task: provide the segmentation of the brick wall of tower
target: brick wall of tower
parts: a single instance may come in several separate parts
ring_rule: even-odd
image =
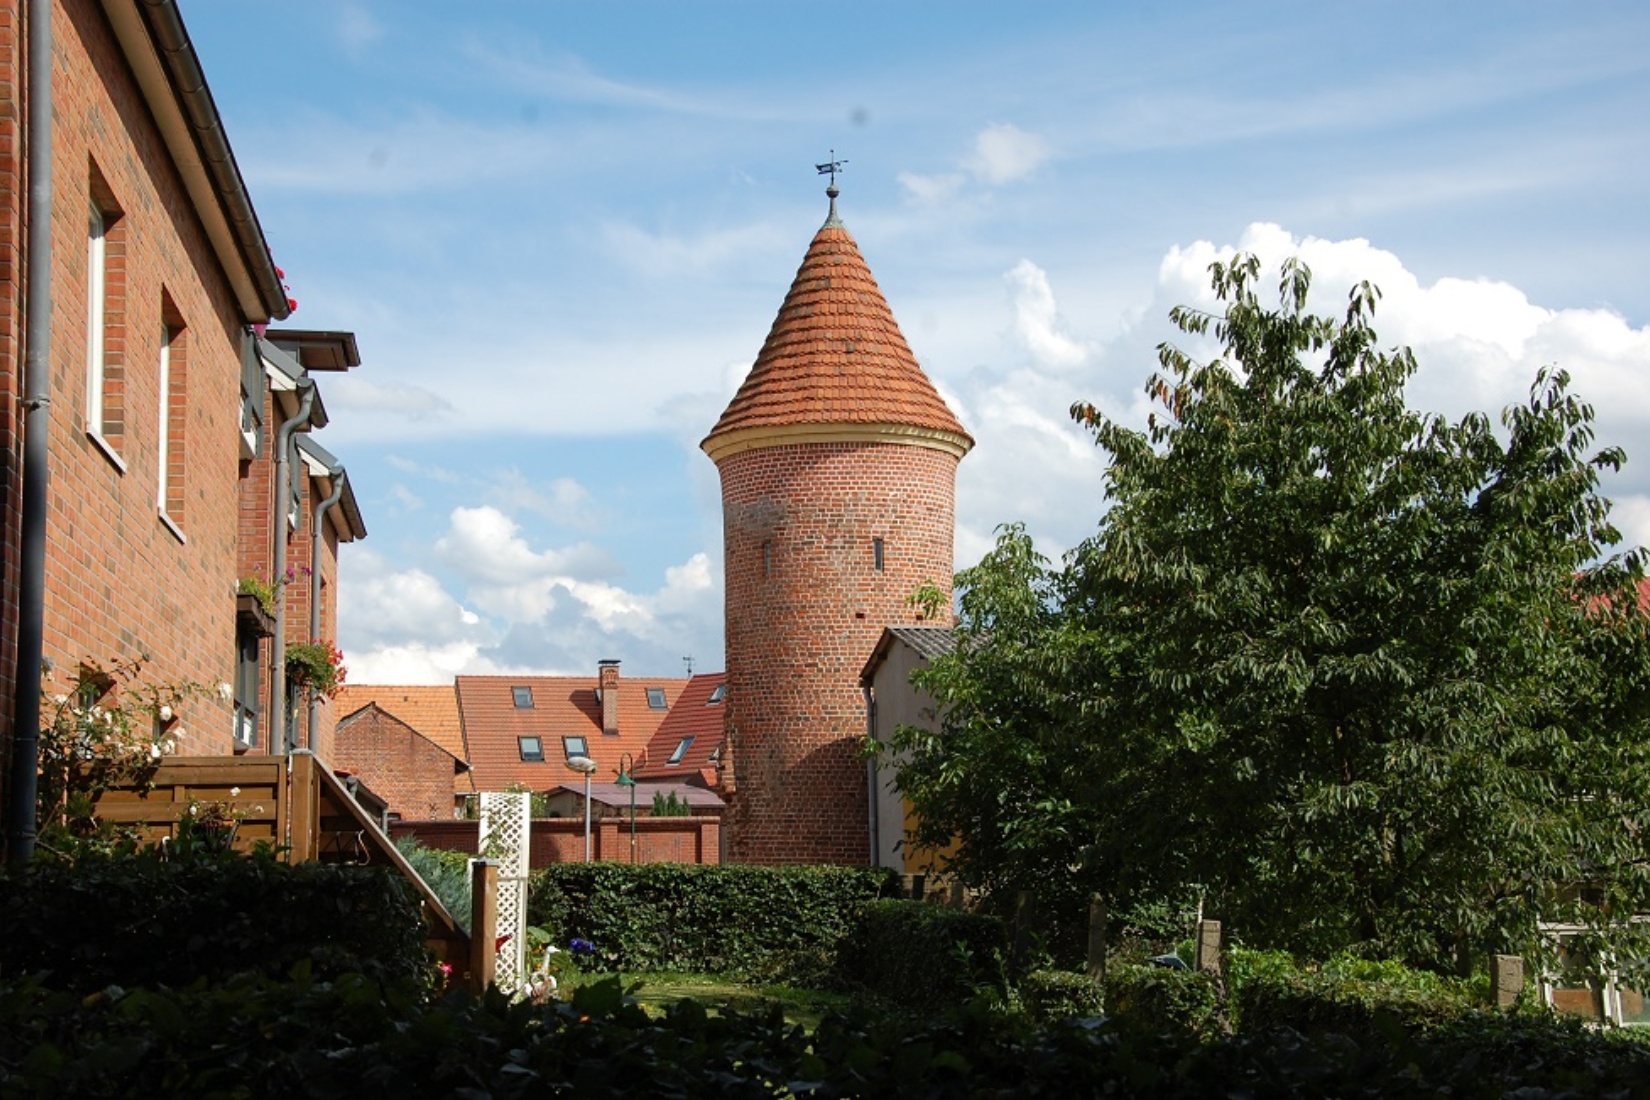
[[[83,660],[109,662],[149,654],[149,679],[214,685],[231,677],[234,655],[241,314],[227,278],[99,3],[65,0],[53,12],[54,113],[49,435],[50,487],[47,529],[44,654],[65,677]],[[110,215],[107,245],[105,447],[87,425],[88,220],[94,201]],[[4,187],[0,214],[4,391],[15,391],[22,365],[20,340],[24,187]],[[0,1],[0,65],[6,72],[0,172],[15,182],[22,176],[18,113],[24,107],[21,0]],[[232,744],[230,707],[213,692],[184,705],[180,750],[190,753],[227,752]],[[0,504],[7,522],[6,576],[0,587],[8,630],[14,622],[16,437],[9,434]],[[174,386],[186,348],[187,384],[183,406],[164,412],[158,369],[167,324],[181,330],[183,342],[174,348]],[[169,524],[157,501],[167,464],[160,448],[162,416],[170,416],[176,477]],[[8,668],[16,639],[0,641]],[[10,693],[0,709],[10,718]]]
[[[953,566],[955,455],[923,447],[886,443],[829,443],[764,448],[726,457],[721,461],[726,589],[727,717],[736,787],[729,816],[729,857],[738,863],[869,862],[867,771],[857,749],[867,721],[858,676],[885,625],[919,621],[905,599],[925,581],[949,590]],[[875,569],[875,539],[883,539],[883,569]]]

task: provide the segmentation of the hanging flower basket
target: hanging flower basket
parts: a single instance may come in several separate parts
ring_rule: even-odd
[[[328,641],[287,646],[286,652],[286,677],[289,683],[299,688],[311,690],[327,698],[333,698],[343,686],[347,672],[341,652]]]

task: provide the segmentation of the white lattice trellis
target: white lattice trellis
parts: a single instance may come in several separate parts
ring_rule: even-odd
[[[497,953],[495,982],[501,990],[512,994],[522,989],[525,978],[525,939],[531,817],[531,794],[524,792],[486,792],[480,796],[480,855],[499,864],[497,906],[497,935],[506,938]]]

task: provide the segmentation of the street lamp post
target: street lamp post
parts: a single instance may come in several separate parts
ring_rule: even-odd
[[[584,774],[584,862],[591,862],[591,776],[597,769],[598,765],[588,756],[573,756],[566,761],[568,767]]]
[[[636,823],[636,782],[632,774],[634,766],[631,754],[627,752],[621,755],[617,784],[629,788],[630,810],[630,863],[635,864],[637,856]]]

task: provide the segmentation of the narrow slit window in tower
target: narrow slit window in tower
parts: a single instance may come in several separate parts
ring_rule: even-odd
[[[873,539],[873,548],[874,570],[880,572],[884,570],[884,539],[877,537]]]
[[[765,541],[762,548],[763,562],[763,571],[765,577],[771,575],[772,557],[772,552],[771,541]]]

